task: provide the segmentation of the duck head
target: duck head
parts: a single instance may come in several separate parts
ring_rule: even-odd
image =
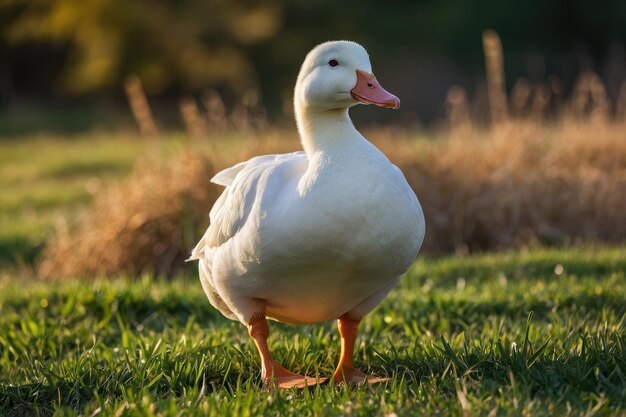
[[[394,95],[384,89],[373,74],[369,57],[365,49],[359,44],[348,41],[331,41],[319,45],[308,53],[301,68],[296,85],[294,99],[296,114],[306,111],[311,111],[315,112],[349,108],[357,104],[372,104],[383,107],[397,109],[400,105],[400,100]]]

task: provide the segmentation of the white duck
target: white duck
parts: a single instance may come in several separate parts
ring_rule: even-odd
[[[371,104],[394,109],[400,106],[399,99],[382,88],[372,73],[368,54],[361,45],[347,41],[334,41],[318,45],[306,57],[296,83],[294,101],[297,125],[304,152],[256,157],[218,173],[211,181],[227,187],[210,212],[210,226],[192,253],[191,259],[199,260],[200,280],[211,304],[230,319],[238,320],[247,326],[261,357],[263,382],[267,386],[275,382],[282,388],[316,384],[315,379],[292,373],[279,365],[272,359],[267,343],[269,329],[266,317],[288,323],[316,323],[337,318],[341,339],[341,356],[334,378],[335,382],[359,383],[385,380],[369,376],[353,367],[353,350],[359,323],[397,285],[416,257],[424,237],[425,223],[421,206],[400,170],[354,128],[347,109],[359,103]]]

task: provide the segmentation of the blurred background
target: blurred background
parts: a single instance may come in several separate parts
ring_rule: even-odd
[[[395,2],[314,0],[308,2],[195,0],[157,2],[113,0],[1,0],[0,5],[0,135],[16,135],[40,131],[83,132],[96,128],[110,130],[133,127],[123,86],[132,77],[139,77],[161,128],[184,129],[179,110],[180,98],[189,94],[199,99],[210,90],[218,93],[229,113],[240,103],[261,108],[271,122],[290,120],[292,90],[302,59],[315,44],[331,39],[350,39],[368,47],[376,73],[386,87],[400,95],[404,106],[400,112],[356,111],[357,120],[418,124],[428,127],[445,117],[445,98],[451,85],[462,85],[467,91],[477,117],[485,118],[486,88],[481,36],[485,29],[494,29],[503,41],[507,91],[522,77],[535,87],[551,79],[551,92],[566,98],[572,91],[577,75],[590,69],[602,77],[609,99],[616,101],[626,74],[626,3],[618,0],[584,1],[531,0],[519,2],[446,0],[442,1],[399,1]]]
[[[0,0],[0,275],[18,269],[18,276],[56,277],[135,276],[145,271],[171,276],[185,268],[184,259],[208,225],[208,212],[221,190],[208,181],[216,171],[256,155],[299,150],[292,113],[292,90],[303,58],[314,45],[330,39],[350,39],[368,48],[375,73],[383,85],[402,99],[402,108],[395,112],[361,105],[350,112],[358,127],[400,167],[423,204],[428,230],[423,252],[432,256],[518,249],[536,246],[623,245],[626,233],[626,2],[618,0],[589,1],[396,1],[316,0],[307,2],[222,0],[151,1],[143,0]]]

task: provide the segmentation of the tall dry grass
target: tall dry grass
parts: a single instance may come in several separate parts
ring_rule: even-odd
[[[512,121],[483,132],[477,132],[468,140],[450,138],[443,143],[431,145],[421,157],[412,160],[396,150],[390,156],[397,161],[422,202],[427,220],[427,233],[424,248],[429,253],[469,252],[547,244],[568,244],[582,242],[624,242],[626,235],[626,141],[624,135],[624,126],[592,123],[561,123],[550,127],[530,121]]]
[[[201,229],[206,226],[207,211],[219,194],[219,189],[208,181],[215,172],[210,160],[195,153],[185,151],[172,160],[165,161],[154,156],[148,156],[138,162],[129,178],[97,195],[92,205],[74,229],[61,228],[56,231],[44,250],[38,268],[38,275],[43,278],[64,277],[91,277],[121,275],[135,276],[144,271],[150,271],[160,275],[170,275],[181,268]]]
[[[509,102],[505,93],[501,42],[494,32],[486,32],[484,39],[488,80],[491,123],[489,127],[475,123],[467,94],[460,86],[452,87],[447,98],[448,130],[437,140],[421,140],[396,128],[373,130],[365,134],[401,168],[424,207],[427,226],[423,252],[430,254],[461,253],[542,245],[557,245],[598,242],[623,244],[626,240],[626,82],[615,104],[610,102],[600,78],[591,72],[580,74],[569,101],[563,99],[560,81],[554,76],[537,86],[521,79],[514,85]],[[97,196],[92,206],[75,229],[57,231],[49,241],[39,263],[39,275],[43,277],[86,277],[125,274],[134,275],[145,270],[168,275],[182,267],[183,261],[208,224],[208,212],[221,190],[208,181],[216,171],[255,155],[291,151],[297,147],[294,133],[283,134],[266,129],[264,116],[253,96],[227,116],[220,98],[213,92],[205,96],[206,115],[199,115],[193,103],[185,103],[189,131],[197,133],[203,130],[222,132],[232,126],[251,133],[243,152],[235,155],[212,146],[210,152],[198,150],[198,140],[171,162],[147,158],[139,162],[130,178]]]
[[[487,74],[488,94],[491,122],[498,123],[506,121],[508,115],[506,103],[507,101],[505,85],[505,80],[503,50],[501,40],[495,31],[491,30],[486,30],[483,34],[483,46],[485,58],[485,65]]]
[[[521,121],[512,120],[485,130],[475,129],[458,137],[452,135],[436,141],[418,140],[404,134],[387,130],[372,131],[367,134],[402,170],[421,201],[427,222],[427,231],[423,251],[428,254],[461,253],[542,245],[557,245],[594,242],[623,243],[626,239],[626,123],[583,121],[562,121],[549,125],[529,119]],[[184,259],[208,224],[208,212],[221,190],[208,181],[216,171],[237,161],[259,154],[293,150],[293,135],[271,135],[250,141],[250,146],[236,156],[213,150],[210,154],[190,148],[169,163],[152,157],[140,161],[129,178],[97,196],[91,208],[75,229],[58,231],[50,240],[42,256],[39,271],[41,277],[88,277],[127,274],[133,275],[146,270],[169,276],[182,267]]]

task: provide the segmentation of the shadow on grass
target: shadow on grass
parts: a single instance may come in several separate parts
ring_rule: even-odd
[[[458,317],[468,317],[482,319],[492,316],[505,317],[516,319],[524,317],[532,312],[535,320],[549,321],[552,314],[560,311],[569,313],[576,311],[583,313],[593,312],[612,311],[619,317],[626,313],[626,306],[623,295],[605,293],[600,295],[582,294],[561,296],[557,299],[539,299],[531,301],[523,300],[515,301],[507,300],[488,302],[456,301],[447,305],[438,305],[436,309],[449,307],[449,312]]]

